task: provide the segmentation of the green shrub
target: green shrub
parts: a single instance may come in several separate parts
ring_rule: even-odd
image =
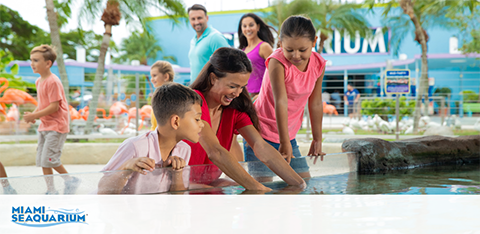
[[[361,104],[361,111],[362,115],[366,115],[371,116],[377,114],[382,117],[395,114],[396,99],[384,99],[376,98],[373,100],[363,100]],[[415,105],[415,101],[407,101],[406,97],[400,97],[399,110],[400,115],[404,116],[408,116],[412,115]]]
[[[479,94],[476,94],[474,91],[470,90],[464,90],[463,92],[462,90],[463,97],[463,101],[466,103],[477,103],[479,100]]]

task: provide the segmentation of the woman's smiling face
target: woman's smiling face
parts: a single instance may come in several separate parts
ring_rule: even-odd
[[[224,77],[220,78],[216,77],[212,72],[210,75],[211,76],[212,88],[208,91],[208,95],[214,99],[217,103],[223,106],[228,106],[232,102],[234,98],[238,97],[243,90],[247,84],[251,73],[229,73]]]
[[[259,36],[257,34],[258,32],[260,27],[259,26],[252,17],[246,17],[242,20],[241,24],[242,28],[242,32],[247,39],[253,39]]]

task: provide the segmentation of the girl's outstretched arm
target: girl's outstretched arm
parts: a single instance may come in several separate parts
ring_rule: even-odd
[[[268,65],[269,71],[269,75],[271,82],[272,90],[275,103],[275,112],[279,136],[280,146],[278,150],[282,156],[286,158],[287,162],[290,163],[290,161],[293,156],[293,152],[289,137],[288,126],[288,99],[286,91],[285,82],[285,74],[284,67],[277,59],[271,58]]]
[[[268,191],[271,190],[260,183],[254,179],[247,173],[230,152],[220,145],[220,144],[209,124],[205,120],[201,133],[199,142],[207,154],[209,159],[217,166],[228,176],[236,182],[241,185],[248,190],[264,190]]]
[[[239,129],[239,131],[247,142],[252,148],[255,154],[259,159],[262,162],[280,177],[288,184],[294,186],[299,186],[303,188],[306,186],[304,181],[286,162],[278,151],[264,140],[252,124]]]
[[[309,98],[309,102],[308,104],[313,138],[308,155],[316,156],[325,155],[322,151],[322,132],[323,112],[322,89],[322,85],[324,74],[325,69],[321,76],[317,79],[314,90],[312,92]]]

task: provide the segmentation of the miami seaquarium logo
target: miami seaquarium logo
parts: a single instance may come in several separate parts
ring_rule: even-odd
[[[12,207],[12,222],[13,222],[19,225],[31,227],[45,227],[54,226],[62,224],[75,223],[87,224],[86,219],[87,214],[84,213],[84,211],[79,211],[79,209],[50,209],[49,206],[46,210],[45,206],[33,207],[28,207],[20,206],[18,207]]]

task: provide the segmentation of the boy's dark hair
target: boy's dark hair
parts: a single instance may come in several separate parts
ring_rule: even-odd
[[[314,42],[315,40],[316,33],[315,28],[312,21],[308,18],[300,15],[295,15],[287,18],[282,24],[279,37],[281,41],[284,37],[294,38],[297,37],[305,37]]]
[[[247,47],[248,43],[246,38],[242,31],[242,21],[244,18],[251,17],[260,28],[258,32],[258,37],[263,41],[267,42],[272,48],[274,45],[275,40],[274,38],[271,30],[276,31],[273,27],[266,24],[260,17],[253,13],[247,13],[242,16],[239,22],[238,31],[239,42],[240,44],[239,49],[243,49]]]
[[[203,5],[199,4],[194,4],[194,5],[188,8],[187,10],[187,14],[192,10],[200,10],[204,11],[205,15],[207,15],[207,11],[205,7]]]
[[[41,45],[36,47],[34,47],[30,53],[30,54],[37,53],[37,52],[42,53],[44,60],[46,61],[50,60],[52,62],[52,66],[56,59],[57,55],[55,51],[55,47],[54,47],[44,44]]]
[[[229,47],[221,47],[214,52],[195,80],[190,86],[190,87],[203,93],[208,92],[212,87],[211,73],[215,74],[218,79],[224,78],[229,73],[252,73],[252,65],[246,54],[241,50]],[[235,98],[227,108],[232,108],[249,115],[254,127],[258,130],[258,126],[259,120],[249,94],[246,88],[244,88],[237,98]]]
[[[152,107],[155,117],[157,121],[158,125],[162,125],[166,124],[171,116],[175,114],[183,118],[185,113],[191,110],[191,106],[194,104],[198,104],[202,105],[202,100],[200,96],[195,91],[190,88],[177,83],[168,83],[158,88],[157,88],[153,95],[152,102]]]

